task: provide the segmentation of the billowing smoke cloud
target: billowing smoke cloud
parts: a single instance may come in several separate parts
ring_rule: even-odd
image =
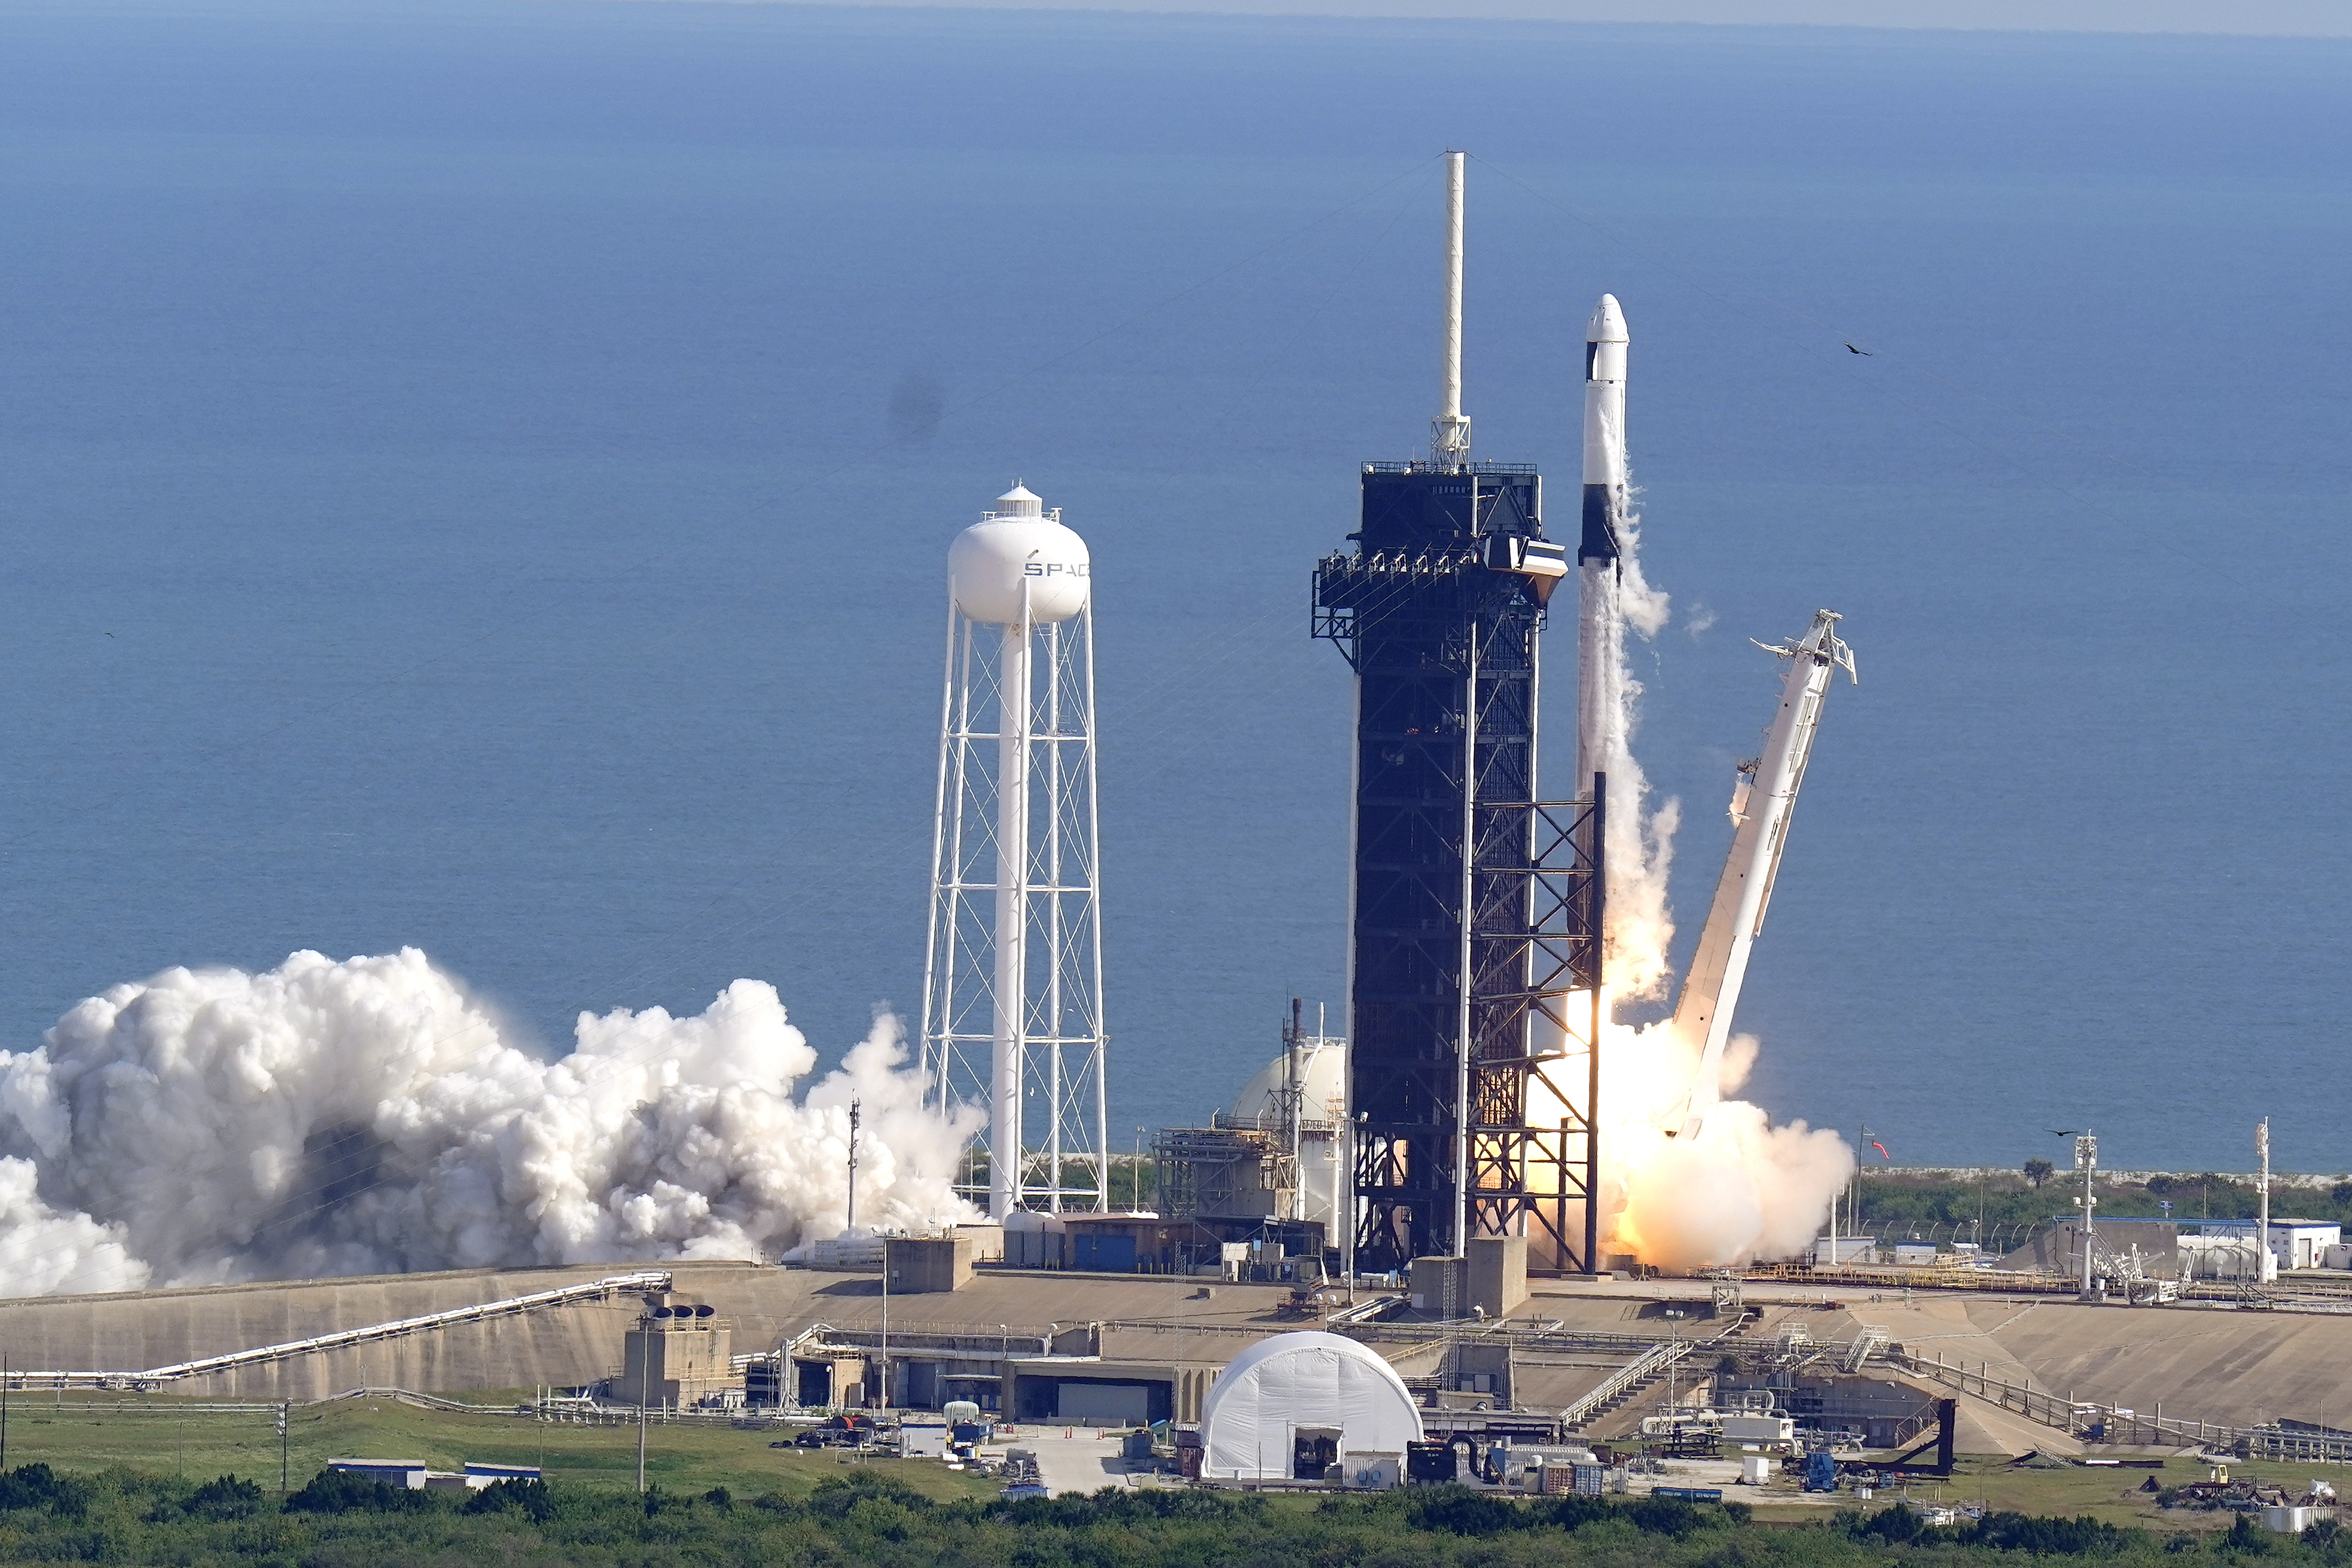
[[[1667,1021],[1635,1028],[1612,1022],[1605,1029],[1602,1146],[1611,1170],[1604,1192],[1613,1247],[1660,1268],[1683,1269],[1794,1256],[1818,1231],[1853,1161],[1839,1136],[1796,1122],[1775,1129],[1762,1109],[1728,1098],[1748,1078],[1759,1048],[1754,1036],[1734,1036],[1719,1068],[1720,1102],[1696,1137],[1667,1137],[1666,1128],[1679,1128],[1700,1055],[1697,1044],[1680,1039]],[[1653,805],[1649,785],[1632,752],[1643,687],[1624,670],[1624,631],[1652,639],[1669,621],[1669,595],[1647,583],[1639,557],[1640,519],[1636,513],[1621,524],[1620,617],[1606,629],[1604,649],[1617,700],[1604,750],[1612,801],[1634,807],[1612,812],[1608,834],[1608,1006],[1664,996],[1674,925],[1666,887],[1681,810],[1675,799]]]
[[[1795,1122],[1776,1129],[1761,1108],[1730,1097],[1745,1083],[1760,1050],[1757,1037],[1740,1033],[1729,1040],[1717,1073],[1724,1099],[1707,1116],[1698,1136],[1667,1137],[1664,1128],[1679,1125],[1700,1051],[1663,1021],[1642,1027],[1614,1026],[1604,1065],[1605,1140],[1620,1208],[1613,1224],[1618,1247],[1660,1268],[1677,1270],[1796,1256],[1819,1231],[1830,1201],[1852,1173],[1853,1154],[1837,1134]]]
[[[836,1069],[795,1097],[817,1057],[769,984],[739,979],[695,1017],[658,1010],[580,1016],[573,1053],[551,1062],[506,1042],[492,1013],[415,950],[337,962],[306,951],[265,973],[175,969],[81,1002],[29,1053],[0,1053],[0,1249],[13,1280],[51,1290],[512,1265],[766,1256],[844,1226],[848,1103],[861,1099],[860,1222],[913,1226],[971,1215],[950,1185],[970,1125],[926,1110],[894,1020],[885,1015]]]

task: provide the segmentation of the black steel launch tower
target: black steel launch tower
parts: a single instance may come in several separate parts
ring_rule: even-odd
[[[1353,811],[1349,1100],[1355,1194],[1354,1265],[1364,1271],[1401,1269],[1417,1257],[1462,1255],[1474,1237],[1526,1234],[1531,1270],[1585,1273],[1595,1268],[1601,945],[1603,780],[1596,774],[1587,798],[1546,804],[1537,791],[1538,638],[1550,590],[1568,574],[1565,548],[1544,538],[1539,476],[1530,465],[1474,463],[1461,399],[1464,154],[1451,153],[1441,402],[1428,461],[1365,465],[1356,553],[1328,556],[1315,573],[1313,634],[1338,642],[1359,678]]]
[[[1460,1255],[1472,1236],[1527,1233],[1531,1269],[1585,1273],[1594,1267],[1598,1146],[1590,1121],[1597,1101],[1600,942],[1604,893],[1601,795],[1545,804],[1537,792],[1538,635],[1565,552],[1543,538],[1539,477],[1531,466],[1434,461],[1366,465],[1357,553],[1327,557],[1316,571],[1314,634],[1339,643],[1359,677],[1355,763],[1349,1093],[1360,1270],[1400,1269],[1418,1256]]]

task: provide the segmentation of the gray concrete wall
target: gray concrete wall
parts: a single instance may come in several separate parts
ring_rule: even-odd
[[[468,1306],[630,1271],[628,1264],[569,1268],[467,1272],[0,1301],[0,1337],[14,1368],[129,1372]],[[396,1386],[434,1393],[583,1384],[621,1371],[624,1337],[642,1310],[639,1297],[620,1295],[606,1301],[553,1308],[168,1385],[172,1392],[241,1398],[318,1398],[357,1386]],[[673,1265],[682,1288],[711,1302],[738,1325],[740,1344],[772,1346],[782,1323],[805,1309],[809,1277],[747,1264]]]
[[[1489,1317],[1499,1318],[1514,1312],[1529,1299],[1528,1280],[1528,1238],[1522,1236],[1473,1237],[1467,1252],[1468,1289],[1471,1305],[1484,1310]]]

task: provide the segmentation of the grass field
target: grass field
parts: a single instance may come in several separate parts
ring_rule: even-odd
[[[41,1460],[60,1470],[98,1471],[117,1465],[201,1481],[227,1472],[256,1479],[274,1491],[278,1484],[280,1458],[274,1409],[205,1410],[203,1400],[75,1391],[59,1399],[18,1393],[8,1403],[5,1463],[12,1468]],[[434,1468],[457,1469],[466,1461],[541,1465],[555,1482],[635,1488],[636,1429],[634,1425],[593,1426],[422,1409],[380,1397],[293,1406],[286,1447],[288,1475],[297,1489],[331,1458],[352,1456],[423,1460]],[[852,1462],[834,1452],[772,1449],[767,1445],[786,1432],[657,1420],[647,1425],[646,1479],[674,1492],[723,1486],[746,1496],[770,1491],[800,1498],[826,1478],[846,1474]],[[883,1466],[936,1500],[992,1495],[1002,1484],[929,1462],[853,1461]],[[501,1394],[468,1395],[468,1403],[497,1405]]]
[[[380,1397],[294,1406],[287,1443],[287,1474],[297,1489],[331,1458],[354,1456],[422,1460],[436,1468],[456,1469],[467,1460],[541,1466],[556,1483],[634,1490],[637,1432],[633,1425],[594,1426],[424,1409]],[[7,1418],[6,1465],[45,1461],[58,1469],[88,1473],[120,1466],[200,1481],[229,1472],[258,1480],[274,1493],[280,1475],[273,1409],[209,1410],[200,1399],[76,1392],[62,1398],[21,1393],[12,1396]],[[647,1429],[646,1479],[670,1492],[695,1494],[720,1485],[743,1497],[770,1492],[802,1499],[825,1479],[848,1475],[856,1465],[877,1467],[935,1500],[992,1496],[1001,1483],[925,1461],[852,1460],[835,1451],[770,1448],[782,1430],[656,1421]],[[2172,1458],[2163,1469],[2020,1468],[2000,1458],[1963,1457],[1950,1479],[1916,1482],[1910,1495],[2037,1515],[2090,1516],[2113,1523],[2168,1531],[2227,1529],[2231,1515],[2162,1510],[2139,1487],[2151,1474],[2168,1488],[2207,1479],[2205,1465]],[[1820,1521],[1830,1510],[1776,1489],[1733,1494],[1757,1506],[1759,1521]],[[2315,1476],[2348,1482],[2326,1467],[2237,1463],[2231,1474],[2300,1491]],[[468,1403],[509,1408],[527,1395],[518,1391],[468,1395]],[[1863,1506],[1848,1493],[1835,1506]],[[1312,1508],[1311,1498],[1278,1502]],[[1882,1490],[1874,1506],[1900,1493]]]

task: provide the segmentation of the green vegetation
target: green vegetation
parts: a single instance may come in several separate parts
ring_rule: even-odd
[[[2020,1568],[2037,1562],[2183,1567],[2189,1563],[2340,1568],[2352,1559],[2352,1538],[2327,1527],[2299,1539],[2269,1535],[2243,1521],[2202,1537],[2123,1528],[2092,1517],[2056,1518],[2006,1511],[1937,1528],[1900,1506],[1847,1511],[1798,1525],[1758,1524],[1742,1505],[1584,1498],[1508,1500],[1451,1486],[1361,1497],[1109,1489],[1088,1499],[938,1500],[877,1465],[826,1478],[803,1495],[654,1489],[644,1496],[604,1486],[510,1483],[473,1494],[403,1492],[349,1477],[317,1478],[283,1502],[238,1477],[197,1483],[120,1468],[82,1479],[28,1466],[0,1479],[0,1561],[389,1568],[428,1563],[632,1565],[815,1564],[887,1568],[1196,1568],[1300,1564],[1311,1568]]]
[[[1115,1210],[1146,1209],[1152,1206],[1157,1197],[1156,1163],[1151,1155],[1113,1154],[1109,1161],[1106,1180],[1109,1207]]]
[[[770,1447],[778,1429],[656,1422],[647,1432],[648,1495],[636,1494],[635,1426],[540,1423],[504,1414],[432,1411],[378,1398],[295,1408],[289,1436],[291,1497],[279,1493],[273,1415],[136,1394],[46,1402],[19,1395],[10,1401],[7,1473],[0,1475],[0,1563],[75,1561],[336,1568],[415,1563],[750,1564],[1076,1568],[2019,1568],[2036,1561],[2180,1568],[2193,1563],[2352,1568],[2352,1534],[2289,1540],[2234,1527],[2233,1515],[2161,1511],[2142,1470],[2024,1468],[1967,1457],[1952,1479],[1918,1484],[1921,1496],[1991,1510],[1979,1525],[1924,1531],[1910,1517],[1802,1504],[1792,1492],[1756,1493],[1754,1510],[1632,1500],[1508,1500],[1456,1488],[1416,1489],[1382,1497],[1146,1490],[1006,1504],[995,1481],[939,1465]],[[411,1492],[321,1470],[326,1457],[415,1458],[451,1470],[466,1460],[545,1465],[548,1483],[506,1483],[475,1493]],[[2237,1465],[2231,1473],[2302,1489],[2308,1468]]]

